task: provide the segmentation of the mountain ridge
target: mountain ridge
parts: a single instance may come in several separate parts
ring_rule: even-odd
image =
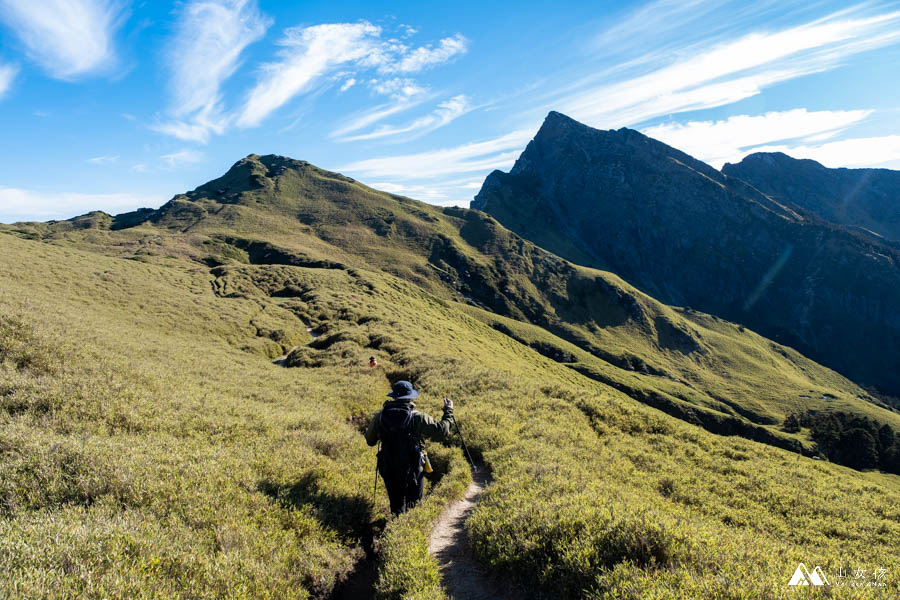
[[[828,222],[805,209],[773,199],[742,180],[719,172],[682,152],[632,130],[599,131],[556,113],[551,113],[509,173],[491,172],[472,204],[529,240],[573,261],[609,270],[668,304],[694,307],[744,324],[796,348],[866,384],[874,384],[893,394],[900,390],[900,366],[889,350],[899,331],[900,252],[890,244]]]
[[[487,312],[477,314],[511,339],[564,362],[572,350],[562,350],[563,342],[579,349],[578,358],[566,366],[584,377],[609,385],[658,408],[721,433],[737,433],[802,452],[810,450],[777,428],[791,410],[772,392],[750,400],[762,371],[741,372],[740,361],[752,362],[762,346],[790,377],[769,370],[765,377],[782,381],[795,397],[811,396],[799,403],[810,408],[823,406],[817,399],[828,394],[859,410],[860,402],[879,404],[865,393],[786,348],[773,353],[774,344],[692,311],[665,306],[612,274],[574,265],[523,239],[484,213],[474,210],[438,207],[369,188],[351,178],[282,156],[252,154],[236,162],[224,175],[180,195],[155,210],[88,219],[95,229],[132,240],[122,248],[142,259],[157,243],[210,268],[216,289],[291,296],[293,283],[279,280],[248,281],[240,265],[330,268],[349,271],[379,268],[409,281],[444,300],[471,304]],[[86,231],[61,222],[53,224],[33,224],[32,234],[49,240]],[[534,325],[550,335],[512,329],[488,314]],[[265,349],[281,341],[278,337],[260,343]],[[279,356],[288,346],[270,350]]]
[[[481,211],[438,207],[378,191],[328,171],[252,155],[222,177],[174,198],[163,208],[115,218],[97,212],[65,222],[0,225],[0,507],[9,548],[27,548],[35,562],[9,554],[0,590],[57,597],[178,597],[186,588],[197,598],[329,598],[357,574],[378,570],[366,597],[447,599],[427,543],[433,522],[467,487],[470,469],[455,439],[432,444],[426,496],[410,515],[390,520],[382,485],[372,496],[373,455],[362,433],[396,379],[414,382],[419,410],[437,415],[444,397],[453,397],[470,452],[494,478],[465,526],[480,566],[523,583],[523,597],[704,597],[719,590],[732,597],[780,597],[790,574],[784,556],[803,556],[808,564],[841,564],[848,556],[895,571],[897,524],[900,415],[839,374],[749,329],[689,308],[666,306],[612,273],[574,264],[528,242]]]
[[[809,211],[830,222],[845,226],[858,228],[876,236],[896,242],[900,241],[900,172],[887,169],[867,168],[862,169],[828,168],[811,159],[795,159],[783,153],[752,153],[736,164],[726,163],[722,168],[722,173],[743,179],[767,195]]]

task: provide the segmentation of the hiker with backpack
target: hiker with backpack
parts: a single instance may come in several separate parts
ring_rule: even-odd
[[[386,395],[392,399],[385,402],[382,409],[375,415],[370,423],[365,436],[369,446],[375,446],[380,440],[381,446],[377,456],[377,470],[381,475],[388,493],[392,515],[397,515],[411,509],[422,498],[424,490],[424,470],[426,458],[423,447],[423,438],[441,440],[450,434],[453,417],[453,402],[445,397],[442,419],[438,422],[430,416],[415,410],[413,401],[419,394],[408,381],[398,381],[393,384],[391,392]]]

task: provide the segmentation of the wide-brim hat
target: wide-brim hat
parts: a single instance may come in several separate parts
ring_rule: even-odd
[[[394,383],[392,387],[392,391],[386,395],[396,400],[411,400],[417,398],[419,394],[413,387],[410,382],[401,380]]]

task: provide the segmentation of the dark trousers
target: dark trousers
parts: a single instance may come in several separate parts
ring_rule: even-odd
[[[421,469],[414,473],[386,473],[384,469],[379,469],[385,485],[389,499],[391,514],[398,515],[412,508],[422,499],[424,491],[424,473]]]

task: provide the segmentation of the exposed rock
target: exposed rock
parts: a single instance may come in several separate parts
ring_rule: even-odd
[[[746,325],[772,339],[791,346],[854,379],[896,393],[900,390],[900,357],[895,349],[900,336],[900,251],[892,244],[826,221],[790,202],[768,197],[744,181],[726,175],[684,153],[632,130],[604,131],[593,129],[552,111],[509,173],[494,171],[472,204],[534,243],[578,263],[609,269],[663,302],[696,308]],[[692,343],[663,327],[660,343],[686,349]]]
[[[842,225],[861,228],[894,241],[900,241],[900,172],[886,169],[828,169],[816,161],[795,159],[782,153],[756,153],[745,157],[739,164],[725,164],[722,170],[726,175],[741,178],[766,194],[786,203],[791,203],[829,221]]]

